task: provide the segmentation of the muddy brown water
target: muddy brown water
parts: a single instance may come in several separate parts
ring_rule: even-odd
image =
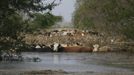
[[[39,62],[27,62],[29,61],[21,62],[0,62],[0,70],[9,71],[21,71],[42,70],[63,70],[69,72],[83,72],[87,71],[94,72],[134,72],[134,54],[132,53],[124,53],[126,52],[120,53],[41,53],[25,52],[26,53],[22,53],[23,57],[37,57],[41,58],[41,61]]]

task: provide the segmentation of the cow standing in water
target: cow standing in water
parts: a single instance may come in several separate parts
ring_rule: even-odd
[[[59,52],[92,52],[93,50],[93,48],[81,47],[76,46],[72,47],[63,47],[59,48]]]
[[[94,48],[92,46],[91,48],[87,47],[76,46],[70,47],[62,47],[60,44],[56,43],[53,45],[53,50],[56,52],[93,52]]]
[[[41,45],[37,44],[38,45],[32,45],[29,50],[29,52],[53,52],[53,51],[50,47],[45,45]]]

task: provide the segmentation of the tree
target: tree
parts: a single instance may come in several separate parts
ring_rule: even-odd
[[[32,18],[34,19],[29,22],[29,27],[30,29],[28,30],[35,31],[39,29],[43,29],[48,28],[55,24],[57,22],[63,21],[62,20],[62,16],[56,16],[52,14],[49,12],[43,14],[39,13],[34,13],[33,15],[34,17]]]
[[[81,26],[85,28],[92,29],[93,29],[100,32],[103,31],[108,33],[117,35],[122,34],[128,37],[129,38],[134,39],[134,17],[133,19],[134,15],[134,0],[76,0],[76,7],[77,5],[75,12],[74,11],[74,16],[73,21],[75,26],[77,27],[81,27]]]
[[[114,0],[111,0],[108,2],[104,5],[103,4],[102,10],[102,14],[103,12],[106,16],[105,15],[106,22],[105,22],[109,27],[110,25],[111,31],[113,28],[115,32],[116,30],[116,33],[118,33],[122,34],[131,39],[134,39],[134,28],[133,30],[134,26],[134,13],[133,15],[134,11],[134,1],[132,0],[122,0],[118,1]]]
[[[21,48],[24,43],[24,41],[22,40],[24,37],[24,33],[27,29],[28,25],[28,21],[32,15],[34,13],[47,11],[47,12],[51,11],[54,7],[58,5],[59,4],[54,2],[57,0],[52,1],[51,3],[47,3],[47,0],[1,0],[0,3],[0,50],[9,50],[9,49],[17,47],[17,48]],[[58,0],[60,1],[62,0]],[[27,16],[24,16],[25,15]],[[26,19],[27,18],[29,19]]]

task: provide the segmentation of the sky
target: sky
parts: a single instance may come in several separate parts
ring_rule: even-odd
[[[61,4],[60,5],[55,7],[52,12],[53,14],[58,15],[64,16],[63,17],[63,22],[71,22],[73,11],[74,13],[75,4],[75,0],[62,0]]]

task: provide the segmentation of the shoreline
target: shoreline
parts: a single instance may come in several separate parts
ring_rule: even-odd
[[[134,72],[93,72],[89,71],[81,72],[68,72],[61,70],[47,70],[33,71],[34,70],[28,71],[1,71],[0,69],[0,75],[133,75],[134,73]]]

